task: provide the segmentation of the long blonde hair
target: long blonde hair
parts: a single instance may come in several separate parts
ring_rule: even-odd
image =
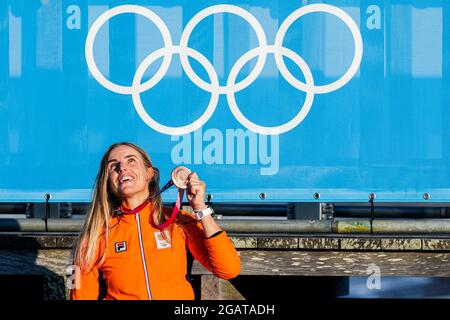
[[[87,270],[93,267],[97,259],[101,256],[100,265],[104,262],[108,246],[109,232],[109,219],[113,216],[115,208],[120,205],[120,201],[111,190],[109,184],[107,167],[109,156],[112,150],[120,146],[127,146],[132,148],[140,154],[146,167],[152,167],[154,171],[153,178],[149,183],[148,188],[152,206],[153,216],[157,224],[164,222],[165,218],[162,206],[162,200],[160,195],[155,196],[160,190],[160,179],[159,170],[153,166],[150,158],[144,150],[136,145],[128,142],[120,142],[110,146],[105,153],[102,158],[97,176],[95,180],[93,194],[93,200],[89,208],[85,222],[81,232],[74,246],[74,264],[83,270]],[[106,245],[103,253],[98,252],[100,237],[105,234]]]

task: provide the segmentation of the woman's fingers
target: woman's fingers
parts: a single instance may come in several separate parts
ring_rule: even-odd
[[[188,176],[186,180],[186,182],[196,182],[201,181],[198,176],[196,172],[191,172]]]
[[[187,197],[190,203],[190,204],[194,209],[195,210],[201,207],[202,209],[204,206],[205,194],[206,186],[205,182],[199,179],[198,175],[194,172],[192,172],[188,177],[186,181],[187,189]]]
[[[195,195],[199,193],[204,193],[205,189],[205,184],[203,183],[188,183],[187,188],[188,186],[188,193]]]
[[[188,177],[186,181],[186,183],[189,189],[189,186],[201,186],[206,187],[206,186],[205,182],[199,179],[198,175],[194,172],[192,172]]]

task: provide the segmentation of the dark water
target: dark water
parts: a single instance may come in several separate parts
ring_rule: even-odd
[[[349,295],[344,296],[350,298],[421,298],[444,299],[450,299],[450,278],[440,278],[436,277],[432,278],[428,277],[381,277],[380,282],[380,289],[369,289],[367,285],[367,277],[350,277],[350,286]]]

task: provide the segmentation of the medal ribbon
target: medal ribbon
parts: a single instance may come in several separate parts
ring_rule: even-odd
[[[178,192],[177,196],[176,201],[172,210],[172,212],[168,220],[161,224],[157,225],[157,228],[161,230],[167,227],[171,224],[172,224],[180,210],[181,205],[184,194],[184,189],[180,188],[178,188]],[[159,192],[158,192],[136,208],[132,210],[127,210],[122,213],[129,214],[134,214],[138,212],[144,208],[150,200],[158,196],[163,192],[170,188],[174,183],[172,179],[164,185],[160,190]]]
[[[167,227],[172,224],[176,217],[180,209],[184,193],[184,189],[179,188],[177,196],[176,201],[173,207],[172,212],[168,220],[161,224],[157,225],[157,228],[161,230]],[[157,194],[152,197],[153,198],[159,195],[163,192],[171,187],[175,183],[171,180],[165,184]]]

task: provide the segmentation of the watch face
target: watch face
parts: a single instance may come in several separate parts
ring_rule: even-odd
[[[201,211],[197,213],[198,218],[202,218],[203,217],[203,213]]]

